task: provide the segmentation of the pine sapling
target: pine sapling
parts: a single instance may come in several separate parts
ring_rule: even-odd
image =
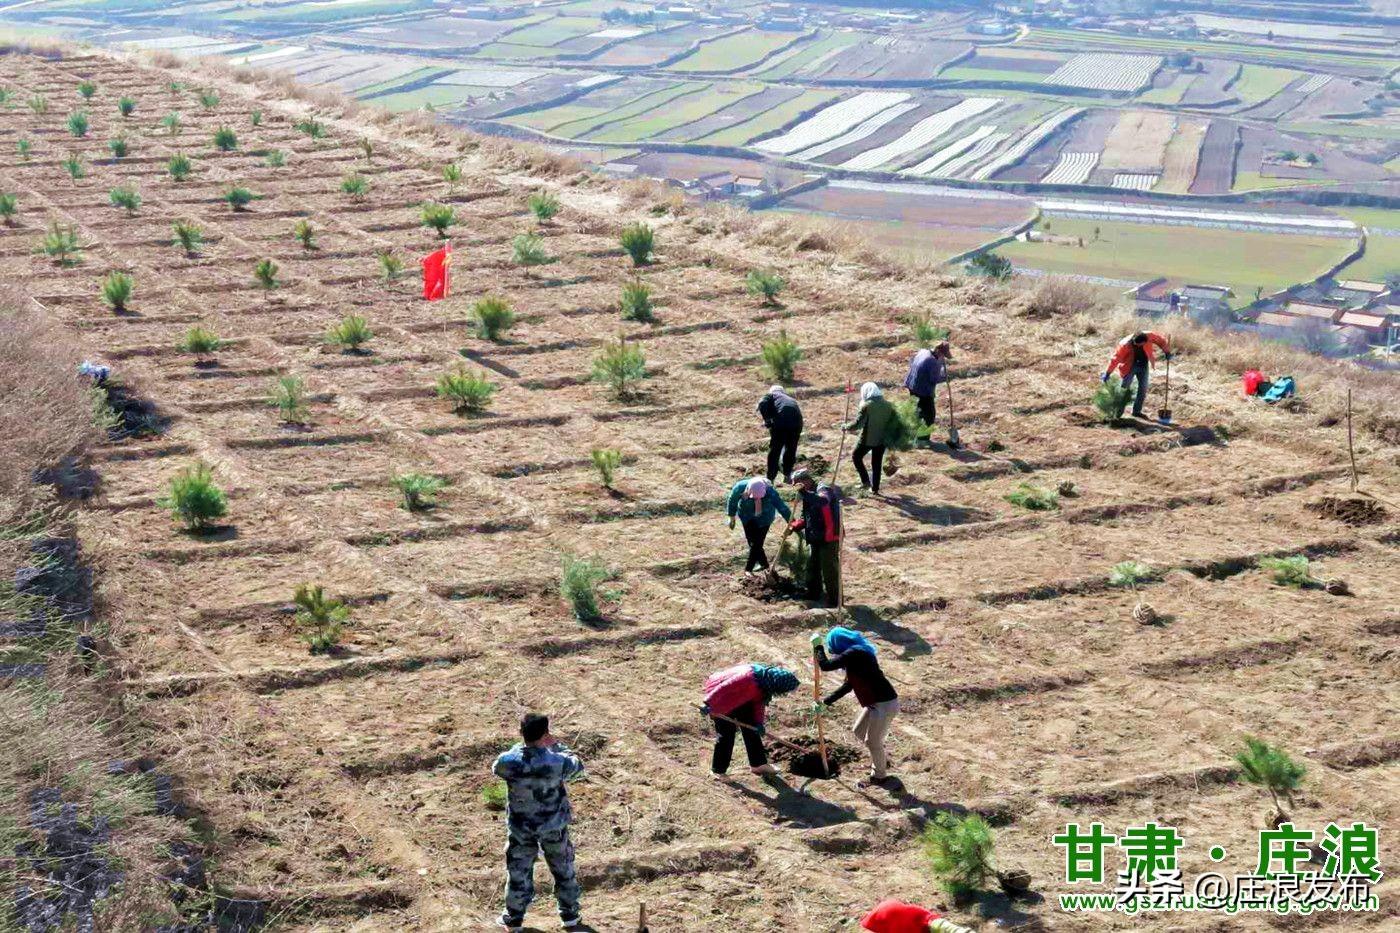
[[[655,234],[653,229],[645,223],[637,222],[624,228],[620,237],[620,242],[624,250],[631,258],[635,266],[647,265],[651,260],[655,245]]]
[[[219,95],[215,92],[211,90],[201,90],[197,96],[199,102],[204,109],[211,110],[217,107],[220,101]]]
[[[10,193],[6,193],[0,192],[0,218],[6,226],[14,226],[19,207],[17,195]]]
[[[293,425],[302,425],[307,422],[309,413],[305,383],[301,377],[293,375],[279,376],[273,383],[269,404],[277,409],[281,423]]]
[[[1059,509],[1059,497],[1058,492],[1023,482],[1018,485],[1016,489],[1009,493],[1005,497],[1007,501],[1013,504],[1032,511],[1050,511]]]
[[[374,335],[365,318],[361,316],[352,314],[347,316],[328,330],[326,337],[327,343],[345,348],[349,352],[360,352],[362,345],[372,339]]]
[[[1309,559],[1304,555],[1294,555],[1286,557],[1264,557],[1259,560],[1260,568],[1271,573],[1275,584],[1295,589],[1311,588],[1317,585],[1317,581],[1311,574]]]
[[[286,154],[283,150],[274,148],[267,151],[264,158],[265,164],[271,168],[278,168],[283,167],[286,163]]]
[[[528,276],[529,269],[535,266],[546,264],[552,261],[545,251],[542,238],[536,234],[522,233],[514,237],[512,241],[512,258],[515,263],[526,268]]]
[[[461,181],[463,174],[461,166],[455,163],[450,163],[442,168],[442,175],[449,187],[449,191],[454,190],[456,186]]]
[[[930,314],[915,315],[909,319],[910,332],[912,341],[918,346],[928,348],[947,339],[950,333],[948,328],[934,324]]]
[[[27,105],[35,115],[41,115],[48,112],[49,106],[47,98],[41,94],[34,94],[27,101]]]
[[[295,124],[295,128],[309,137],[313,139],[323,139],[326,135],[326,129],[324,124],[313,118],[307,118]]]
[[[296,608],[295,619],[302,632],[302,637],[312,654],[324,654],[332,652],[342,639],[345,627],[350,617],[350,609],[343,601],[327,597],[321,585],[302,584],[297,587],[292,600]]]
[[[426,202],[421,206],[420,215],[423,226],[434,229],[440,238],[445,238],[447,229],[458,222],[454,209],[449,205],[432,202]]]
[[[192,160],[186,155],[182,153],[176,153],[170,157],[167,163],[167,171],[174,181],[179,182],[183,181],[189,177],[193,169]]]
[[[620,334],[617,340],[606,343],[598,356],[594,358],[591,374],[592,380],[606,384],[615,398],[625,398],[631,393],[633,384],[647,376],[645,358],[641,349],[628,343],[624,335]]]
[[[131,186],[121,186],[110,190],[109,195],[109,201],[115,207],[125,210],[129,216],[135,214],[141,203],[141,195]]]
[[[395,280],[401,276],[404,268],[403,261],[386,249],[377,254],[377,258],[382,279],[387,283]]]
[[[279,266],[275,261],[268,257],[257,262],[254,267],[254,277],[263,288],[271,290],[277,287],[279,283],[277,277]]]
[[[357,173],[350,173],[343,178],[340,185],[341,191],[355,200],[360,200],[368,193],[370,186],[368,179]]]
[[[293,236],[301,245],[304,250],[313,250],[317,248],[315,242],[316,231],[310,220],[302,219],[295,224],[293,230]]]
[[[1246,782],[1265,788],[1269,792],[1274,808],[1272,822],[1275,827],[1289,818],[1280,801],[1285,801],[1290,808],[1294,806],[1293,794],[1300,786],[1307,769],[1293,760],[1286,752],[1254,737],[1245,737],[1246,748],[1236,754],[1235,758]]]
[[[937,814],[920,835],[920,842],[929,867],[948,893],[957,900],[966,900],[985,888],[989,879],[995,875],[993,860],[995,841],[992,831],[982,817],[974,813],[959,817],[947,812]]]
[[[401,494],[401,508],[411,512],[425,510],[436,506],[436,497],[446,485],[446,481],[440,477],[420,473],[413,472],[393,476],[392,482]]]
[[[472,312],[473,323],[479,337],[486,340],[498,341],[505,332],[515,324],[515,313],[504,299],[493,296],[488,296],[479,300],[473,305]]]
[[[203,243],[203,232],[200,226],[190,221],[181,221],[173,222],[172,229],[175,237],[175,241],[182,249],[187,257],[192,258],[198,255]]]
[[[177,344],[177,348],[183,352],[203,357],[213,354],[223,347],[223,341],[213,332],[200,326],[194,326],[189,329]]]
[[[76,227],[72,225],[62,225],[52,220],[41,242],[40,252],[64,266],[72,265],[81,259],[81,248]]]
[[[561,595],[570,607],[576,619],[583,622],[596,622],[602,619],[598,587],[600,583],[613,578],[615,574],[600,562],[589,559],[565,555],[562,564],[560,591]],[[604,598],[612,598],[615,594],[604,593]]]
[[[257,127],[261,126],[263,118],[263,111],[259,109],[255,109],[250,112],[249,118],[250,123],[253,127]]]
[[[100,292],[103,299],[112,309],[116,313],[125,313],[134,287],[133,277],[123,272],[114,270],[108,273],[101,283]]]
[[[622,456],[620,452],[614,449],[606,448],[593,448],[590,453],[591,462],[598,473],[602,484],[606,488],[611,489],[615,475],[622,462]]]
[[[90,126],[90,122],[87,113],[83,111],[76,111],[68,115],[66,122],[67,129],[76,138],[82,138],[87,136]]]
[[[257,196],[245,188],[237,186],[229,188],[222,197],[230,206],[233,211],[243,211]]]
[[[802,351],[798,344],[789,338],[785,329],[780,329],[778,337],[763,344],[761,350],[762,357],[766,371],[775,381],[786,384],[794,379],[796,365],[802,358]]]
[[[621,295],[621,314],[623,319],[645,323],[651,323],[655,320],[651,289],[639,279],[634,280],[623,285]]]
[[[214,131],[212,139],[214,145],[218,150],[226,152],[232,151],[236,149],[238,145],[237,135],[234,130],[225,125],[221,125]]]
[[[124,117],[130,117],[135,111],[137,105],[135,100],[131,97],[123,96],[118,101],[117,106],[120,116]]]
[[[207,530],[211,523],[227,514],[227,496],[214,480],[211,469],[205,464],[198,463],[179,472],[170,482],[166,496],[158,500],[158,504],[167,510],[190,531],[197,532]]]
[[[33,149],[33,144],[31,140],[27,138],[20,138],[16,144],[17,152],[22,161],[29,161],[31,157]]]
[[[114,159],[121,159],[126,157],[129,153],[129,141],[123,136],[119,136],[108,141],[108,147]]]
[[[1138,585],[1151,579],[1153,575],[1149,567],[1141,563],[1129,560],[1114,565],[1109,574],[1109,582],[1112,587],[1130,587],[1136,595]],[[1161,620],[1156,610],[1139,598],[1132,611],[1132,618],[1140,624],[1147,625],[1158,624]]]
[[[77,87],[78,94],[86,101],[91,99],[97,91],[97,85],[93,82],[89,80],[84,80],[79,83]]]
[[[552,218],[558,214],[562,206],[560,200],[552,193],[545,191],[532,193],[527,200],[527,205],[537,220],[541,224],[549,222]]]
[[[80,155],[70,153],[60,164],[75,182],[76,181],[86,176],[86,166]]]
[[[457,412],[480,412],[487,408],[498,387],[488,379],[484,371],[474,374],[468,372],[463,368],[440,376],[435,387],[438,397],[450,401]]]
[[[179,112],[172,111],[160,119],[160,125],[166,129],[168,135],[174,136],[179,134],[182,124],[182,119]]]
[[[764,305],[773,306],[777,304],[777,296],[785,286],[785,280],[775,272],[767,270],[751,270],[746,277],[746,289],[749,294],[761,298]]]
[[[366,162],[371,162],[373,157],[374,147],[373,141],[366,137],[361,137],[357,144]]]
[[[1110,424],[1120,419],[1132,395],[1132,389],[1123,386],[1120,378],[1116,375],[1111,375],[1107,381],[1099,386],[1092,398],[1092,402],[1102,421]]]

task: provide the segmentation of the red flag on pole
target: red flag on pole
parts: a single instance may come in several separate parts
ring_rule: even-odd
[[[450,289],[450,271],[452,247],[450,242],[440,249],[430,254],[421,260],[423,271],[423,298],[429,301],[439,300],[448,296]]]

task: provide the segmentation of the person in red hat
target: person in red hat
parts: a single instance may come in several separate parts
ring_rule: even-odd
[[[970,929],[951,923],[932,910],[894,899],[887,899],[879,904],[861,920],[861,927],[871,933],[971,933]]]

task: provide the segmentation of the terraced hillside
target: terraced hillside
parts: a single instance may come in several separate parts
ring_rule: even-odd
[[[21,102],[43,94],[48,112],[17,106],[0,123],[0,189],[19,196],[14,225],[0,227],[0,268],[165,411],[165,433],[102,448],[84,534],[113,555],[102,588],[123,620],[115,646],[134,707],[152,728],[149,753],[179,775],[179,797],[211,830],[220,878],[272,903],[285,929],[482,929],[498,909],[502,823],[478,798],[523,709],[545,709],[590,769],[573,791],[586,915],[599,930],[630,930],[643,900],[656,931],[837,931],[884,894],[942,903],[915,839],[920,820],[935,811],[973,808],[997,824],[1000,860],[1029,869],[1042,899],[951,909],[959,922],[1061,930],[1166,928],[1180,920],[1059,913],[1063,863],[1048,838],[1068,821],[1173,822],[1188,838],[1183,871],[1207,870],[1206,840],[1226,846],[1232,872],[1253,869],[1252,836],[1266,805],[1230,766],[1244,733],[1290,748],[1310,769],[1295,815],[1306,826],[1361,819],[1390,829],[1400,817],[1396,514],[1356,528],[1309,508],[1347,485],[1334,393],[1300,370],[1305,400],[1289,409],[1242,409],[1231,364],[1190,334],[1172,373],[1176,428],[1100,426],[1086,408],[1115,333],[1083,316],[1021,317],[1022,295],[851,261],[774,223],[678,209],[586,177],[526,175],[529,160],[444,135],[320,114],[321,139],[296,128],[309,106],[256,87],[91,55],[57,59],[0,57],[0,80]],[[793,389],[807,411],[806,455],[834,459],[849,380],[898,385],[911,350],[905,316],[918,310],[953,328],[959,427],[967,447],[906,453],[884,493],[849,504],[845,586],[851,624],[875,636],[904,703],[891,740],[899,791],[855,788],[856,765],[805,795],[744,776],[732,787],[707,776],[708,726],[694,710],[706,673],[745,659],[806,670],[808,632],[834,620],[795,601],[757,601],[736,585],[742,547],[725,529],[720,497],[733,480],[760,471],[765,439],[752,407],[769,382],[758,349],[782,329],[805,349]],[[424,304],[412,278],[383,282],[376,257],[387,249],[412,265],[439,242],[418,220],[425,198],[456,208],[453,297]],[[203,460],[231,495],[227,525],[206,536],[184,534],[155,501],[178,470]],[[354,610],[340,653],[310,657],[292,621],[291,594],[300,583],[320,583]],[[596,556],[618,572],[603,623],[577,623],[556,594],[562,554]],[[621,322],[617,295],[635,273],[617,245],[621,225],[644,218],[658,227],[657,259],[636,272],[660,302],[655,324]],[[595,354],[620,331],[645,352],[648,375],[636,397],[619,402],[587,378]],[[1397,488],[1397,435],[1363,390],[1357,446],[1369,488]],[[462,365],[500,386],[488,414],[459,416],[433,394],[434,380]],[[551,263],[531,269],[512,263],[512,239],[535,226],[525,195],[543,185],[558,191],[564,211],[540,229]],[[1277,586],[1256,565],[1261,555],[1310,554],[1316,574],[1346,579],[1355,596]],[[520,318],[500,343],[474,337],[467,311],[488,292],[508,299]],[[412,470],[449,480],[435,510],[400,510],[390,477]],[[310,423],[288,429],[268,402],[275,377],[305,379]],[[360,354],[326,347],[322,334],[349,312],[365,316],[375,335]],[[76,227],[82,259],[63,267],[34,251],[50,222]],[[757,265],[779,267],[790,283],[774,309],[745,294],[744,274]],[[1065,491],[1057,511],[1026,513],[1005,499],[1022,482]],[[131,273],[136,291],[122,315],[101,304],[97,286],[111,269]],[[623,452],[616,490],[603,490],[588,462],[598,445]],[[1397,884],[1385,882],[1382,914],[1326,918],[1340,928],[1393,924]],[[1108,585],[1109,568],[1130,559],[1152,569],[1139,594]],[[206,245],[193,257],[170,243],[176,220],[200,224]],[[802,700],[778,703],[773,733],[806,732]],[[202,358],[175,348],[195,324],[225,341]],[[193,157],[193,174],[177,183],[165,168],[177,151]],[[143,199],[129,217],[108,193],[132,185]],[[221,197],[241,185],[259,198],[236,212]],[[236,130],[237,148],[217,152],[210,142],[220,125]],[[273,258],[279,287],[262,289],[253,268]],[[60,167],[69,152],[81,154],[87,173],[74,181]],[[1137,599],[1149,600],[1163,624],[1134,622]],[[73,138],[64,123],[82,105],[89,135]],[[302,249],[291,233],[309,221],[319,249]],[[341,189],[347,174],[369,181],[359,198]],[[130,154],[110,159],[104,142],[121,135]],[[465,177],[449,186],[440,169],[456,160]],[[1266,919],[1232,918],[1230,929],[1264,928]],[[856,749],[837,719],[837,750]]]

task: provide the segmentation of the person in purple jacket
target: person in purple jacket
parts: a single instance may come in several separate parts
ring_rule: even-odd
[[[926,425],[933,426],[936,413],[935,394],[937,385],[947,379],[946,363],[952,359],[949,345],[945,340],[932,349],[920,349],[912,359],[904,385],[909,392],[916,400],[918,412]]]

